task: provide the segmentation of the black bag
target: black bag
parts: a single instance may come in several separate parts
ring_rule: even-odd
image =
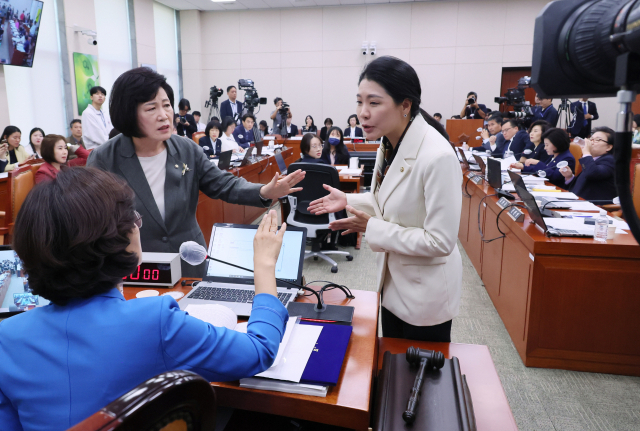
[[[465,376],[461,375],[458,358],[454,357],[450,360],[446,359],[443,367],[439,370],[433,369],[426,372],[420,395],[415,422],[410,425],[406,424],[402,416],[407,407],[407,403],[416,377],[418,366],[412,366],[407,362],[405,354],[392,354],[388,350],[384,353],[382,369],[378,377],[374,413],[374,431],[419,430],[458,431],[476,431],[475,418],[471,398]]]

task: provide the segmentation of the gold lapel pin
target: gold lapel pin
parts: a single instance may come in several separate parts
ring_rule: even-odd
[[[175,168],[178,168],[179,170],[179,167],[176,163]]]

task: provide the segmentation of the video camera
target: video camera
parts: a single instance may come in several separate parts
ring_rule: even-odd
[[[210,96],[209,100],[205,102],[205,108],[207,108],[210,106],[217,106],[217,102],[219,97],[223,94],[223,90],[218,88],[216,87],[218,86],[214,86],[210,88]]]
[[[290,105],[287,103],[283,101],[282,102],[281,106],[278,110],[279,113],[282,119],[286,120],[286,119],[288,115]]]
[[[624,215],[634,237],[640,243],[640,221],[636,213],[630,188],[630,163],[632,152],[632,118],[631,105],[640,89],[640,0],[565,0],[549,2],[535,20],[531,84],[541,96],[550,98],[585,97],[605,97],[617,94],[620,107],[618,112],[614,146],[615,168],[615,183]]]
[[[240,79],[238,82],[238,88],[245,91],[245,98],[244,105],[247,110],[251,113],[259,104],[263,105],[267,103],[267,98],[259,98],[257,91],[254,86],[254,82],[249,79]]]
[[[504,97],[495,97],[494,102],[500,104],[504,103],[514,107],[514,111],[510,111],[503,114],[505,117],[512,118],[531,118],[534,114],[531,106],[528,101],[525,100],[525,89],[530,87],[531,77],[527,76],[519,78],[517,87],[508,89],[505,93]]]

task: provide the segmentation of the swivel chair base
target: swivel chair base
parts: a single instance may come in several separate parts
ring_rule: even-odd
[[[332,250],[316,251],[312,251],[306,250],[304,260],[313,257],[316,261],[318,257],[326,261],[332,265],[331,272],[336,274],[338,271],[338,267],[336,262],[331,258],[327,255],[341,255],[346,256],[347,260],[349,261],[353,260],[353,256],[348,252],[344,251]]]

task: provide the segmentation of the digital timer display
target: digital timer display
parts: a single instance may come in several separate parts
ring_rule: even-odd
[[[144,262],[130,275],[123,278],[125,283],[128,281],[135,282],[167,284],[171,284],[171,267],[169,264],[151,263]]]

